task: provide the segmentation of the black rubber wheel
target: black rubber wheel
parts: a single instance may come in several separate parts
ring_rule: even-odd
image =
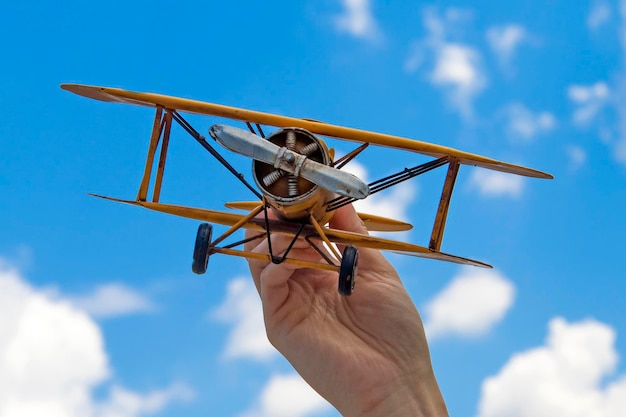
[[[338,291],[340,295],[345,296],[351,295],[354,288],[357,274],[358,250],[355,246],[349,245],[344,250],[340,267],[338,286]]]
[[[209,254],[210,256],[209,246],[211,242],[212,232],[212,225],[207,223],[202,223],[198,228],[193,255],[192,271],[197,274],[204,274],[207,269]]]

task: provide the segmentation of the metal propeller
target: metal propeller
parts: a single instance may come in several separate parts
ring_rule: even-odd
[[[367,197],[369,193],[368,185],[357,177],[353,175],[314,161],[286,147],[280,147],[245,130],[226,125],[216,124],[209,128],[209,135],[223,146],[237,153],[271,165],[276,169],[284,171],[297,177],[302,177],[324,188],[344,196],[360,199]]]

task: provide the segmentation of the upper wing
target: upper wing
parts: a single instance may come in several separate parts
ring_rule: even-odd
[[[349,244],[361,247],[381,250],[392,251],[414,256],[482,267],[491,268],[491,266],[482,262],[432,250],[423,246],[335,229],[324,228],[324,231],[329,240],[334,243],[347,245]],[[229,226],[233,226],[243,219],[244,215],[213,210],[152,202],[120,199],[92,194],[93,196],[105,199],[144,207],[152,210],[188,218]],[[295,236],[299,228],[300,224],[276,220],[269,220],[270,230],[274,233]],[[265,220],[260,218],[254,218],[240,226],[244,228],[265,231]],[[319,238],[318,234],[312,226],[307,225],[302,232],[302,236],[308,236],[314,238]]]
[[[320,135],[342,139],[417,152],[439,158],[446,156],[457,158],[461,164],[472,165],[509,173],[532,177],[551,179],[552,175],[533,169],[500,161],[490,158],[431,143],[390,135],[334,125],[308,119],[288,117],[216,104],[151,93],[130,92],[122,89],[72,84],[62,84],[61,88],[74,93],[97,100],[141,105],[154,107],[159,106],[191,113],[212,115],[221,117],[279,127],[299,127]]]

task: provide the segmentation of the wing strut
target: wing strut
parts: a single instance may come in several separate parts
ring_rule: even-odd
[[[258,198],[261,200],[263,197],[249,182],[245,180],[244,175],[239,172],[207,142],[205,137],[195,130],[179,113],[174,110],[171,111],[174,120],[184,129],[203,147],[227,169]]]
[[[348,163],[366,149],[369,145],[369,143],[365,143],[360,146],[344,156],[336,161],[333,162],[333,166],[337,169],[340,169]]]
[[[215,246],[223,241],[228,237],[237,231],[246,223],[253,218],[258,214],[265,209],[266,210],[264,203],[262,203],[244,217],[241,218],[238,222],[233,225],[225,232],[218,238],[211,242],[210,246]]]
[[[164,170],[167,156],[172,120],[174,120],[230,172],[252,192],[260,201],[263,197],[249,182],[245,180],[244,175],[239,172],[206,141],[205,137],[200,134],[183,118],[174,110],[168,109],[161,106],[157,106],[149,145],[144,173],[139,188],[136,200],[145,202],[147,199],[153,167],[157,150],[160,144],[161,148],[152,198],[152,202],[158,203],[159,201]]]
[[[406,168],[402,171],[368,184],[369,190],[369,195],[376,193],[422,174],[446,164],[449,162],[450,157],[446,156],[444,157],[430,161],[412,168]],[[355,198],[340,196],[327,202],[327,211],[332,211],[358,200]]]
[[[164,126],[162,127],[162,131],[163,129],[160,156],[158,166],[156,174],[155,185],[153,195],[153,202],[157,202],[159,201],[165,165],[168,149],[170,135],[172,123],[172,116],[170,112],[166,112],[164,119]]]
[[[432,250],[439,252],[440,250],[447,218],[450,201],[460,164],[457,158],[451,157],[445,181],[443,187],[440,202],[433,227],[429,247]]]
[[[274,255],[272,246],[270,226],[270,222],[268,214],[267,204],[263,204],[264,214],[264,221],[267,241],[268,245],[269,255],[272,263],[277,264],[281,264],[286,260],[289,253],[298,239],[300,235],[304,229],[306,225],[305,223],[301,223],[291,242],[281,257]]]
[[[257,123],[255,124],[257,129],[258,129],[258,134],[252,126],[250,122],[246,121],[246,124],[248,128],[252,134],[258,135],[263,138],[266,138],[265,134],[262,129],[260,125],[260,124]]]
[[[337,260],[341,260],[342,258],[341,254],[338,251],[332,244],[328,238],[322,227],[312,214],[310,216],[310,221],[320,238],[328,247],[331,251],[331,253],[335,256]]]
[[[137,201],[146,201],[156,152],[161,141],[161,150],[156,175],[156,179],[153,191],[152,202],[158,202],[160,194],[168,147],[170,134],[172,117],[170,112],[166,110],[165,115],[163,115],[164,107],[157,106],[149,145],[144,174],[138,190]]]

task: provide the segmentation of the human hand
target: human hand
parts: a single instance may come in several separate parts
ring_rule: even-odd
[[[447,416],[447,411],[433,372],[427,343],[419,314],[396,272],[379,251],[360,247],[357,282],[352,296],[344,297],[337,292],[337,273],[285,264],[275,264],[265,261],[249,260],[250,269],[261,298],[266,329],[269,340],[290,362],[306,381],[345,416]],[[367,234],[366,227],[349,204],[338,210],[330,224],[332,228]],[[301,240],[295,244],[290,256],[317,262],[321,256]],[[265,238],[246,243],[246,250],[267,254],[269,249]],[[291,241],[289,237],[274,235],[272,239],[273,252],[281,253]]]

